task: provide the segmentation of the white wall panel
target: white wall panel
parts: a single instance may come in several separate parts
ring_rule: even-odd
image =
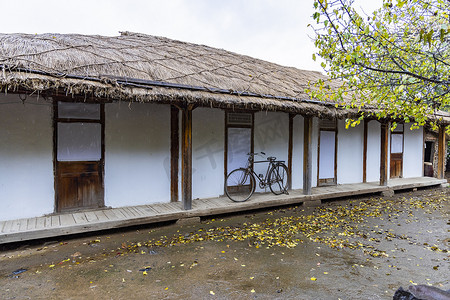
[[[304,134],[304,119],[301,115],[297,115],[293,120],[293,146],[292,169],[292,189],[303,189],[303,154],[304,148],[303,150]]]
[[[52,104],[42,99],[38,101],[35,97],[28,97],[23,104],[17,95],[2,95],[0,97],[0,201],[2,206],[0,210],[0,220],[7,220],[39,216],[54,212],[55,195],[54,191],[53,158]]]
[[[381,146],[381,124],[377,121],[373,120],[368,122],[367,147],[367,158],[366,181],[369,182],[380,181],[380,168]]]
[[[363,181],[363,152],[364,130],[363,124],[353,127],[345,128],[345,120],[338,120],[338,139],[337,162],[337,183],[340,184],[359,183]]]
[[[319,130],[319,119],[315,117],[313,119],[312,126],[313,124],[312,133],[312,142],[311,140],[312,146],[311,144],[312,150],[312,181],[311,186],[313,187],[317,187],[318,183],[317,179],[318,175],[318,150]]]
[[[277,112],[260,112],[255,113],[254,150],[256,152],[265,152],[267,156],[275,156],[279,160],[284,160],[287,166],[289,135],[289,114]],[[258,174],[262,174],[265,176],[267,167],[267,163],[263,163],[259,164],[255,164],[255,172]],[[256,158],[260,160],[261,156]],[[258,187],[257,191],[261,191]],[[271,190],[267,189],[265,190],[269,191]]]
[[[146,204],[170,201],[170,106],[146,103],[135,103],[118,102],[105,105],[105,205],[115,207]]]
[[[224,143],[225,139],[224,134],[225,131],[224,126],[224,111],[218,109],[198,108],[193,111],[193,159],[192,166],[193,170],[192,181],[192,187],[193,199],[202,198],[217,197],[224,194]]]
[[[422,170],[423,166],[423,151],[424,147],[423,143],[423,127],[416,129],[411,130],[411,123],[405,124],[404,131],[404,146],[403,169],[403,178],[418,177],[423,176]]]

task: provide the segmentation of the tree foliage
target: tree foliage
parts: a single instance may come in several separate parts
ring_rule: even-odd
[[[352,0],[314,0],[315,12],[313,16],[317,24],[313,26],[316,34],[315,45],[318,49],[318,55],[323,59],[322,66],[332,79],[340,79],[339,88],[332,91],[326,88],[327,82],[319,82],[310,92],[312,97],[328,101],[333,100],[342,105],[362,108],[370,105],[377,108],[375,115],[380,118],[390,117],[403,120],[407,122],[414,121],[416,125],[422,125],[428,120],[430,115],[439,116],[438,111],[450,105],[450,21],[449,17],[450,1],[446,0],[383,0],[382,7],[371,14],[358,13]]]

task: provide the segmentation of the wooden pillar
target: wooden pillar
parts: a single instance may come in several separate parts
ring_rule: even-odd
[[[175,106],[171,106],[171,159],[170,163],[171,167],[171,202],[177,202],[179,197],[178,187],[179,171],[179,109]]]
[[[440,127],[439,125],[438,145],[438,168],[437,175],[438,179],[444,179],[445,177],[445,166],[446,148],[445,127],[446,126],[441,125]]]
[[[367,182],[367,161],[368,143],[368,120],[364,120],[364,126],[363,145],[363,181],[364,183]]]
[[[182,155],[182,196],[183,208],[186,210],[190,210],[192,207],[192,105],[182,109],[182,143],[181,147]]]
[[[289,114],[289,133],[288,152],[288,188],[289,190],[292,189],[292,167],[293,147],[293,120],[295,116],[295,114]]]
[[[304,142],[303,165],[303,194],[307,195],[311,195],[312,183],[312,136],[313,122],[313,118],[308,116],[308,117],[304,116]]]
[[[389,138],[389,130],[390,126],[389,122],[382,122],[381,125],[381,145],[380,166],[380,185],[383,186],[387,186],[388,182],[388,161],[389,150],[388,146]]]

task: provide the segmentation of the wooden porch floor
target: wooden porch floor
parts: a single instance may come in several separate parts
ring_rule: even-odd
[[[324,187],[317,187],[312,189],[312,195],[304,196],[301,190],[291,190],[288,195],[276,196],[270,193],[254,194],[248,201],[241,203],[234,203],[226,197],[193,200],[191,210],[187,211],[183,210],[182,203],[178,202],[104,209],[72,213],[56,214],[40,217],[4,221],[0,221],[0,244],[21,241],[103,230],[130,226],[176,220],[191,217],[199,217],[278,206],[292,204],[307,203],[313,201],[318,204],[320,200],[357,195],[381,192],[388,190],[399,190],[442,185],[448,181],[427,177],[417,177],[419,178],[391,179],[388,186],[379,186],[379,182],[374,182],[355,184],[347,184]]]

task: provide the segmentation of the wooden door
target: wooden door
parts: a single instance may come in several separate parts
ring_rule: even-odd
[[[390,178],[402,178],[403,160],[403,142],[404,138],[403,133],[403,124],[398,124],[397,126],[391,134],[390,151]]]
[[[56,197],[56,212],[70,211],[88,208],[95,208],[104,206],[104,186],[103,182],[104,156],[104,120],[103,105],[97,104],[75,103],[58,102],[55,111],[55,120],[56,158],[55,165]]]

